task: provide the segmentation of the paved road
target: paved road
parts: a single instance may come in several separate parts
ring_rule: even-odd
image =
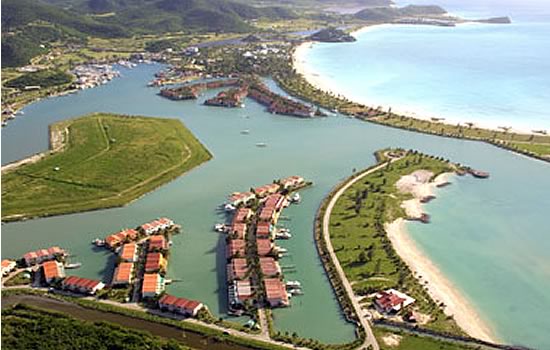
[[[372,173],[381,169],[387,165],[387,162],[386,162],[363,173],[352,179],[336,192],[328,204],[323,217],[323,238],[326,243],[327,250],[331,258],[344,287],[350,299],[363,328],[365,329],[366,337],[362,347],[367,349],[369,345],[374,350],[379,350],[379,346],[368,321],[362,314],[361,307],[354,294],[352,287],[347,278],[335,254],[330,238],[330,217],[334,206],[342,194],[355,183],[364,177]],[[398,160],[396,159],[392,159],[391,162]]]

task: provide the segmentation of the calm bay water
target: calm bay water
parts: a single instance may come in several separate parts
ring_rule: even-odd
[[[346,44],[315,44],[305,59],[311,70],[321,76],[327,85],[349,97],[373,105],[391,106],[402,112],[412,112],[418,115],[443,117],[452,122],[473,122],[486,127],[511,126],[524,131],[545,129],[550,131],[550,78],[550,3],[542,1],[456,1],[448,0],[430,1],[420,3],[439,3],[451,12],[469,18],[481,18],[509,15],[514,22],[508,25],[465,24],[454,27],[395,25],[373,27],[356,35],[358,42]],[[410,1],[400,1],[404,4]]]
[[[484,144],[417,134],[378,126],[342,117],[307,120],[272,115],[249,99],[245,109],[223,109],[204,107],[201,102],[216,92],[209,92],[198,101],[176,102],[157,97],[156,90],[144,86],[158,67],[144,65],[132,70],[123,70],[124,77],[104,86],[77,94],[38,102],[26,108],[24,115],[2,130],[2,162],[12,161],[47,148],[47,125],[55,121],[95,111],[100,111],[180,118],[215,156],[211,161],[124,208],[2,225],[2,257],[15,257],[29,250],[56,244],[69,249],[84,265],[74,273],[87,277],[110,279],[113,263],[108,252],[92,249],[91,240],[125,227],[131,227],[164,214],[183,224],[184,233],[175,237],[168,274],[171,279],[182,279],[168,287],[170,293],[204,301],[215,314],[223,315],[226,311],[224,239],[212,231],[212,225],[224,219],[215,210],[228,193],[263,184],[281,176],[300,174],[313,181],[316,185],[302,192],[303,202],[286,210],[291,220],[285,223],[292,231],[293,239],[279,244],[290,251],[281,264],[296,266],[296,271],[286,277],[302,281],[306,295],[293,299],[291,308],[275,310],[276,325],[279,330],[297,331],[300,335],[334,343],[349,341],[354,337],[353,328],[344,321],[318,258],[312,236],[313,218],[319,203],[333,185],[350,174],[353,168],[363,168],[374,164],[373,151],[384,147],[397,146],[417,149],[490,171],[492,179],[484,181],[460,177],[452,186],[441,191],[440,198],[429,205],[434,224],[410,228],[415,240],[479,309],[482,315],[505,341],[545,348],[550,345],[544,335],[550,333],[547,316],[550,312],[550,267],[548,227],[545,221],[550,203],[550,166]],[[254,147],[257,142],[267,142],[267,148]],[[250,129],[250,135],[240,135],[242,129]]]

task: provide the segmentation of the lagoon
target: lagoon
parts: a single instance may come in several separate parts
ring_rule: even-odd
[[[125,227],[133,227],[161,215],[170,217],[183,225],[183,233],[175,236],[168,274],[169,278],[182,280],[169,286],[168,291],[176,295],[202,300],[215,314],[225,316],[226,309],[224,238],[211,230],[212,226],[224,218],[215,210],[229,193],[260,185],[279,177],[298,174],[314,181],[314,187],[301,191],[302,203],[285,211],[294,238],[279,244],[290,251],[281,264],[295,266],[297,271],[286,278],[301,280],[306,295],[293,299],[291,308],[275,310],[276,329],[286,330],[331,343],[347,342],[354,338],[353,327],[344,321],[318,257],[313,238],[313,219],[319,203],[335,184],[351,174],[352,169],[361,169],[374,164],[373,151],[387,146],[410,148],[441,156],[491,172],[491,178],[487,182],[467,177],[453,180],[453,185],[440,191],[439,198],[428,205],[434,223],[426,226],[410,225],[411,233],[421,248],[480,311],[481,315],[504,341],[542,348],[550,346],[544,336],[550,332],[546,316],[550,313],[550,298],[546,291],[550,289],[550,242],[546,219],[550,201],[550,166],[482,143],[436,137],[383,127],[340,116],[309,120],[273,115],[265,112],[263,107],[248,99],[244,109],[225,109],[203,106],[201,102],[217,92],[212,90],[196,101],[170,101],[157,96],[158,89],[146,88],[146,83],[160,65],[141,65],[132,70],[121,68],[123,77],[103,86],[72,95],[39,101],[24,109],[25,115],[11,122],[2,132],[2,164],[44,150],[47,146],[47,125],[55,121],[97,111],[180,118],[214,155],[211,161],[125,207],[2,225],[2,257],[15,257],[27,251],[56,244],[68,249],[83,266],[73,272],[84,277],[111,279],[112,254],[92,248],[91,241]],[[266,142],[267,148],[256,148],[256,142]],[[250,129],[250,135],[241,135],[242,129]]]

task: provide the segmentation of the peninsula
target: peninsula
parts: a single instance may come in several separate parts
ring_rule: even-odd
[[[204,147],[179,120],[152,118],[98,113],[83,117],[59,122],[50,126],[50,151],[36,157],[29,163],[18,166],[6,166],[2,171],[2,221],[13,221],[36,217],[64,214],[124,205],[201,164],[212,157]]]

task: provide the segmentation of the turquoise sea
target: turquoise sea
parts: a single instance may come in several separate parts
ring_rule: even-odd
[[[302,204],[288,208],[288,225],[294,238],[281,244],[290,251],[283,261],[283,265],[292,265],[297,269],[286,278],[301,280],[306,295],[293,299],[291,308],[275,310],[276,328],[335,344],[353,340],[353,327],[345,322],[321,266],[313,240],[313,219],[319,203],[335,184],[351,174],[352,169],[364,168],[374,164],[373,151],[384,147],[401,146],[441,156],[491,172],[490,179],[483,181],[468,177],[454,178],[451,186],[437,192],[438,199],[427,205],[433,220],[430,225],[409,225],[411,234],[420,247],[473,304],[502,341],[542,349],[550,349],[550,292],[550,229],[547,221],[550,204],[550,165],[546,163],[530,159],[481,143],[430,136],[387,128],[339,116],[310,120],[272,115],[251,100],[246,100],[246,108],[229,110],[203,106],[201,102],[217,92],[212,90],[196,101],[168,101],[156,95],[159,90],[145,87],[159,65],[142,65],[132,70],[121,68],[123,77],[103,86],[68,96],[39,101],[24,109],[25,114],[2,129],[2,164],[47,149],[47,125],[53,122],[96,111],[102,111],[179,118],[189,127],[215,156],[211,161],[123,208],[62,216],[2,225],[2,257],[16,257],[29,250],[55,245],[69,249],[83,265],[75,274],[109,281],[114,263],[110,253],[92,248],[91,240],[125,227],[131,227],[164,214],[183,224],[184,233],[175,237],[169,268],[169,278],[182,280],[169,286],[170,293],[204,301],[215,314],[226,317],[226,298],[223,237],[212,231],[212,225],[224,219],[215,209],[229,193],[269,182],[278,177],[299,174],[313,181],[315,186],[302,191]],[[267,142],[267,148],[254,147],[257,142]],[[250,129],[250,135],[241,135],[242,129]]]
[[[442,117],[451,122],[474,122],[479,125],[489,127],[510,126],[523,131],[550,129],[550,3],[540,0],[514,1],[432,1],[424,0],[419,3],[440,4],[454,14],[473,19],[509,15],[514,23],[507,25],[465,24],[454,27],[396,25],[372,27],[355,35],[359,41],[345,45],[335,44],[315,44],[305,57],[308,67],[322,78],[325,84],[351,98],[373,105],[391,106],[396,110],[431,117]]]

